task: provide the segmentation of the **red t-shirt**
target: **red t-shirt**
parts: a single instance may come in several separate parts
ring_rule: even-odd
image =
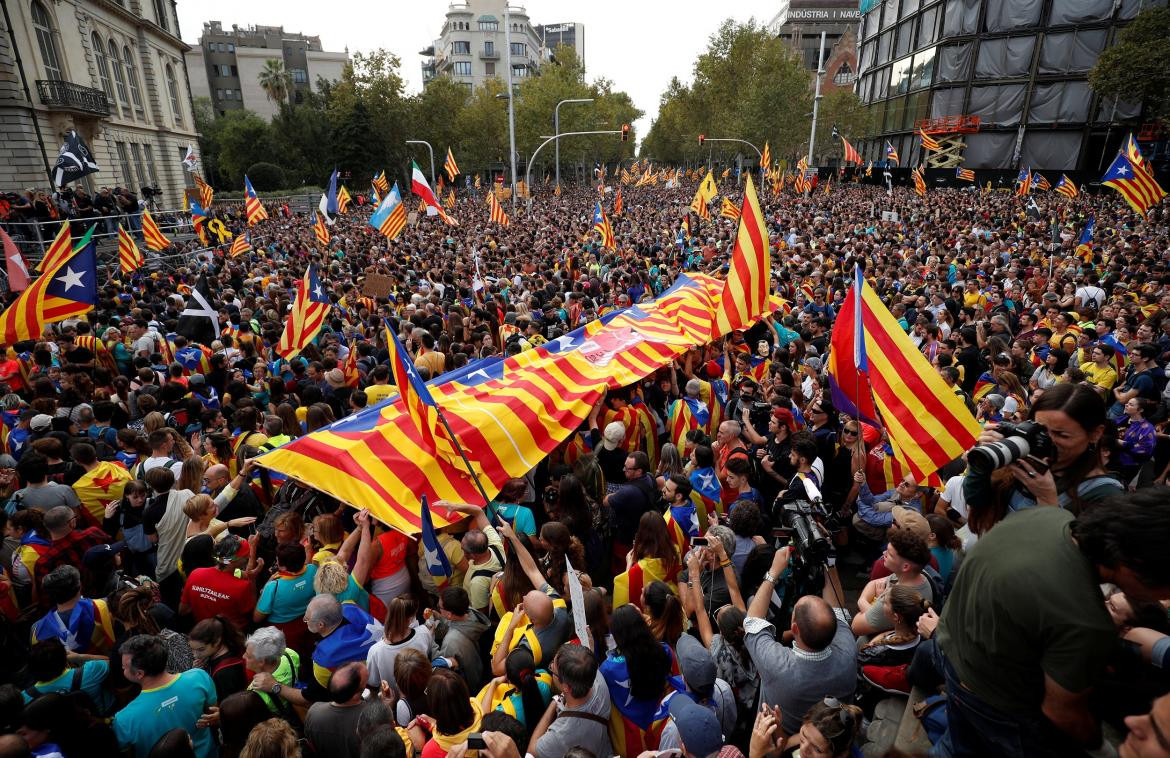
[[[219,614],[229,619],[243,631],[250,623],[257,601],[254,584],[245,578],[238,578],[215,567],[206,567],[192,571],[185,584],[181,597],[182,603],[189,607],[196,622]]]

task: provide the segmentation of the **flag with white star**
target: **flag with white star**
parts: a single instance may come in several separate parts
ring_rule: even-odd
[[[96,284],[96,245],[91,239],[77,249],[55,272],[43,274],[52,278],[45,291],[42,314],[43,323],[53,323],[76,317],[93,310],[98,298]]]
[[[422,495],[420,518],[421,524],[421,539],[426,566],[436,585],[440,590],[446,586],[451,576],[451,567],[448,558],[439,542],[438,537],[433,525],[427,497]]]
[[[286,322],[284,331],[276,348],[277,353],[287,360],[291,360],[315,338],[328,314],[332,304],[317,274],[317,268],[314,264],[309,266],[302,280],[298,283],[297,292]]]
[[[1156,181],[1148,167],[1137,162],[1124,150],[1119,152],[1102,179],[1101,184],[1118,191],[1133,209],[1143,215],[1151,208],[1161,202],[1166,193]]]

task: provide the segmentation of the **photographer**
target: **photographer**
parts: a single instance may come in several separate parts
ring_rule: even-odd
[[[1038,505],[1056,506],[1078,512],[1086,505],[1123,491],[1121,483],[1103,468],[1099,446],[1105,427],[1105,403],[1095,390],[1083,385],[1060,383],[1043,393],[1032,406],[1029,417],[1032,424],[988,426],[979,437],[979,444],[968,453],[968,469],[963,485],[964,498],[969,509],[969,525],[974,533],[982,535],[1011,512]]]

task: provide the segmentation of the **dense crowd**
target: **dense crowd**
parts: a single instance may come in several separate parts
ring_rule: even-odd
[[[914,697],[934,755],[1169,755],[1170,565],[1170,389],[1170,233],[1165,206],[1141,219],[1111,194],[1067,198],[940,188],[920,198],[906,189],[844,183],[806,197],[769,191],[761,198],[772,246],[772,290],[788,303],[752,328],[694,348],[633,386],[610,390],[571,437],[526,475],[506,482],[489,505],[436,502],[465,516],[438,535],[453,575],[432,577],[420,542],[296,479],[256,466],[256,457],[394,395],[382,323],[389,322],[427,379],[480,360],[532,350],[603,315],[655,298],[685,272],[725,272],[737,225],[686,213],[694,188],[622,187],[625,210],[612,218],[617,250],[602,249],[591,226],[596,187],[539,193],[530,208],[508,206],[510,226],[489,225],[483,194],[466,193],[450,211],[458,226],[419,214],[393,242],[369,226],[363,201],[336,218],[328,246],[318,243],[308,217],[277,204],[249,231],[252,250],[103,280],[97,307],[83,318],[49,325],[42,339],[9,346],[0,362],[1,450],[0,756],[466,756],[858,756],[882,702]],[[826,372],[833,331],[856,263],[911,341],[983,428],[977,448],[924,483],[903,476],[883,425],[839,411]],[[316,340],[291,362],[274,354],[299,279],[313,262],[335,306]],[[176,332],[188,293],[206,276],[222,332],[203,346]],[[242,234],[242,207],[216,204],[212,214]],[[1098,229],[1091,248],[1077,247],[1089,216]],[[390,284],[382,294],[364,288],[371,274]],[[40,217],[35,193],[19,213]],[[78,219],[76,190],[62,214]]]

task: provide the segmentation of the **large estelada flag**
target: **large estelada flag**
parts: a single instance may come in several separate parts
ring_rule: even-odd
[[[46,272],[44,276],[50,280],[45,292],[42,307],[42,318],[45,323],[53,323],[80,316],[92,310],[96,305],[98,296],[96,282],[97,277],[96,244],[91,238],[94,226],[75,249],[73,254],[52,273]]]
[[[74,255],[91,244],[94,227],[90,228],[78,245],[74,248],[68,222],[63,224],[41,263],[49,261],[42,274],[30,284],[0,316],[0,330],[5,344],[11,346],[21,341],[41,338],[46,322],[45,316],[45,304],[50,288],[60,289],[61,283],[55,281],[63,266],[73,260]]]
[[[854,273],[854,282],[839,312],[833,332],[828,370],[834,405],[844,413],[879,424],[887,430],[894,454],[917,482],[925,481],[941,467],[954,460],[975,444],[981,429],[963,402],[951,392],[923,354],[916,348],[874,291],[866,282],[859,267]]]
[[[311,264],[298,284],[297,292],[282,335],[275,349],[285,360],[290,360],[297,355],[317,336],[331,307],[331,303],[318,277],[315,263]]]

